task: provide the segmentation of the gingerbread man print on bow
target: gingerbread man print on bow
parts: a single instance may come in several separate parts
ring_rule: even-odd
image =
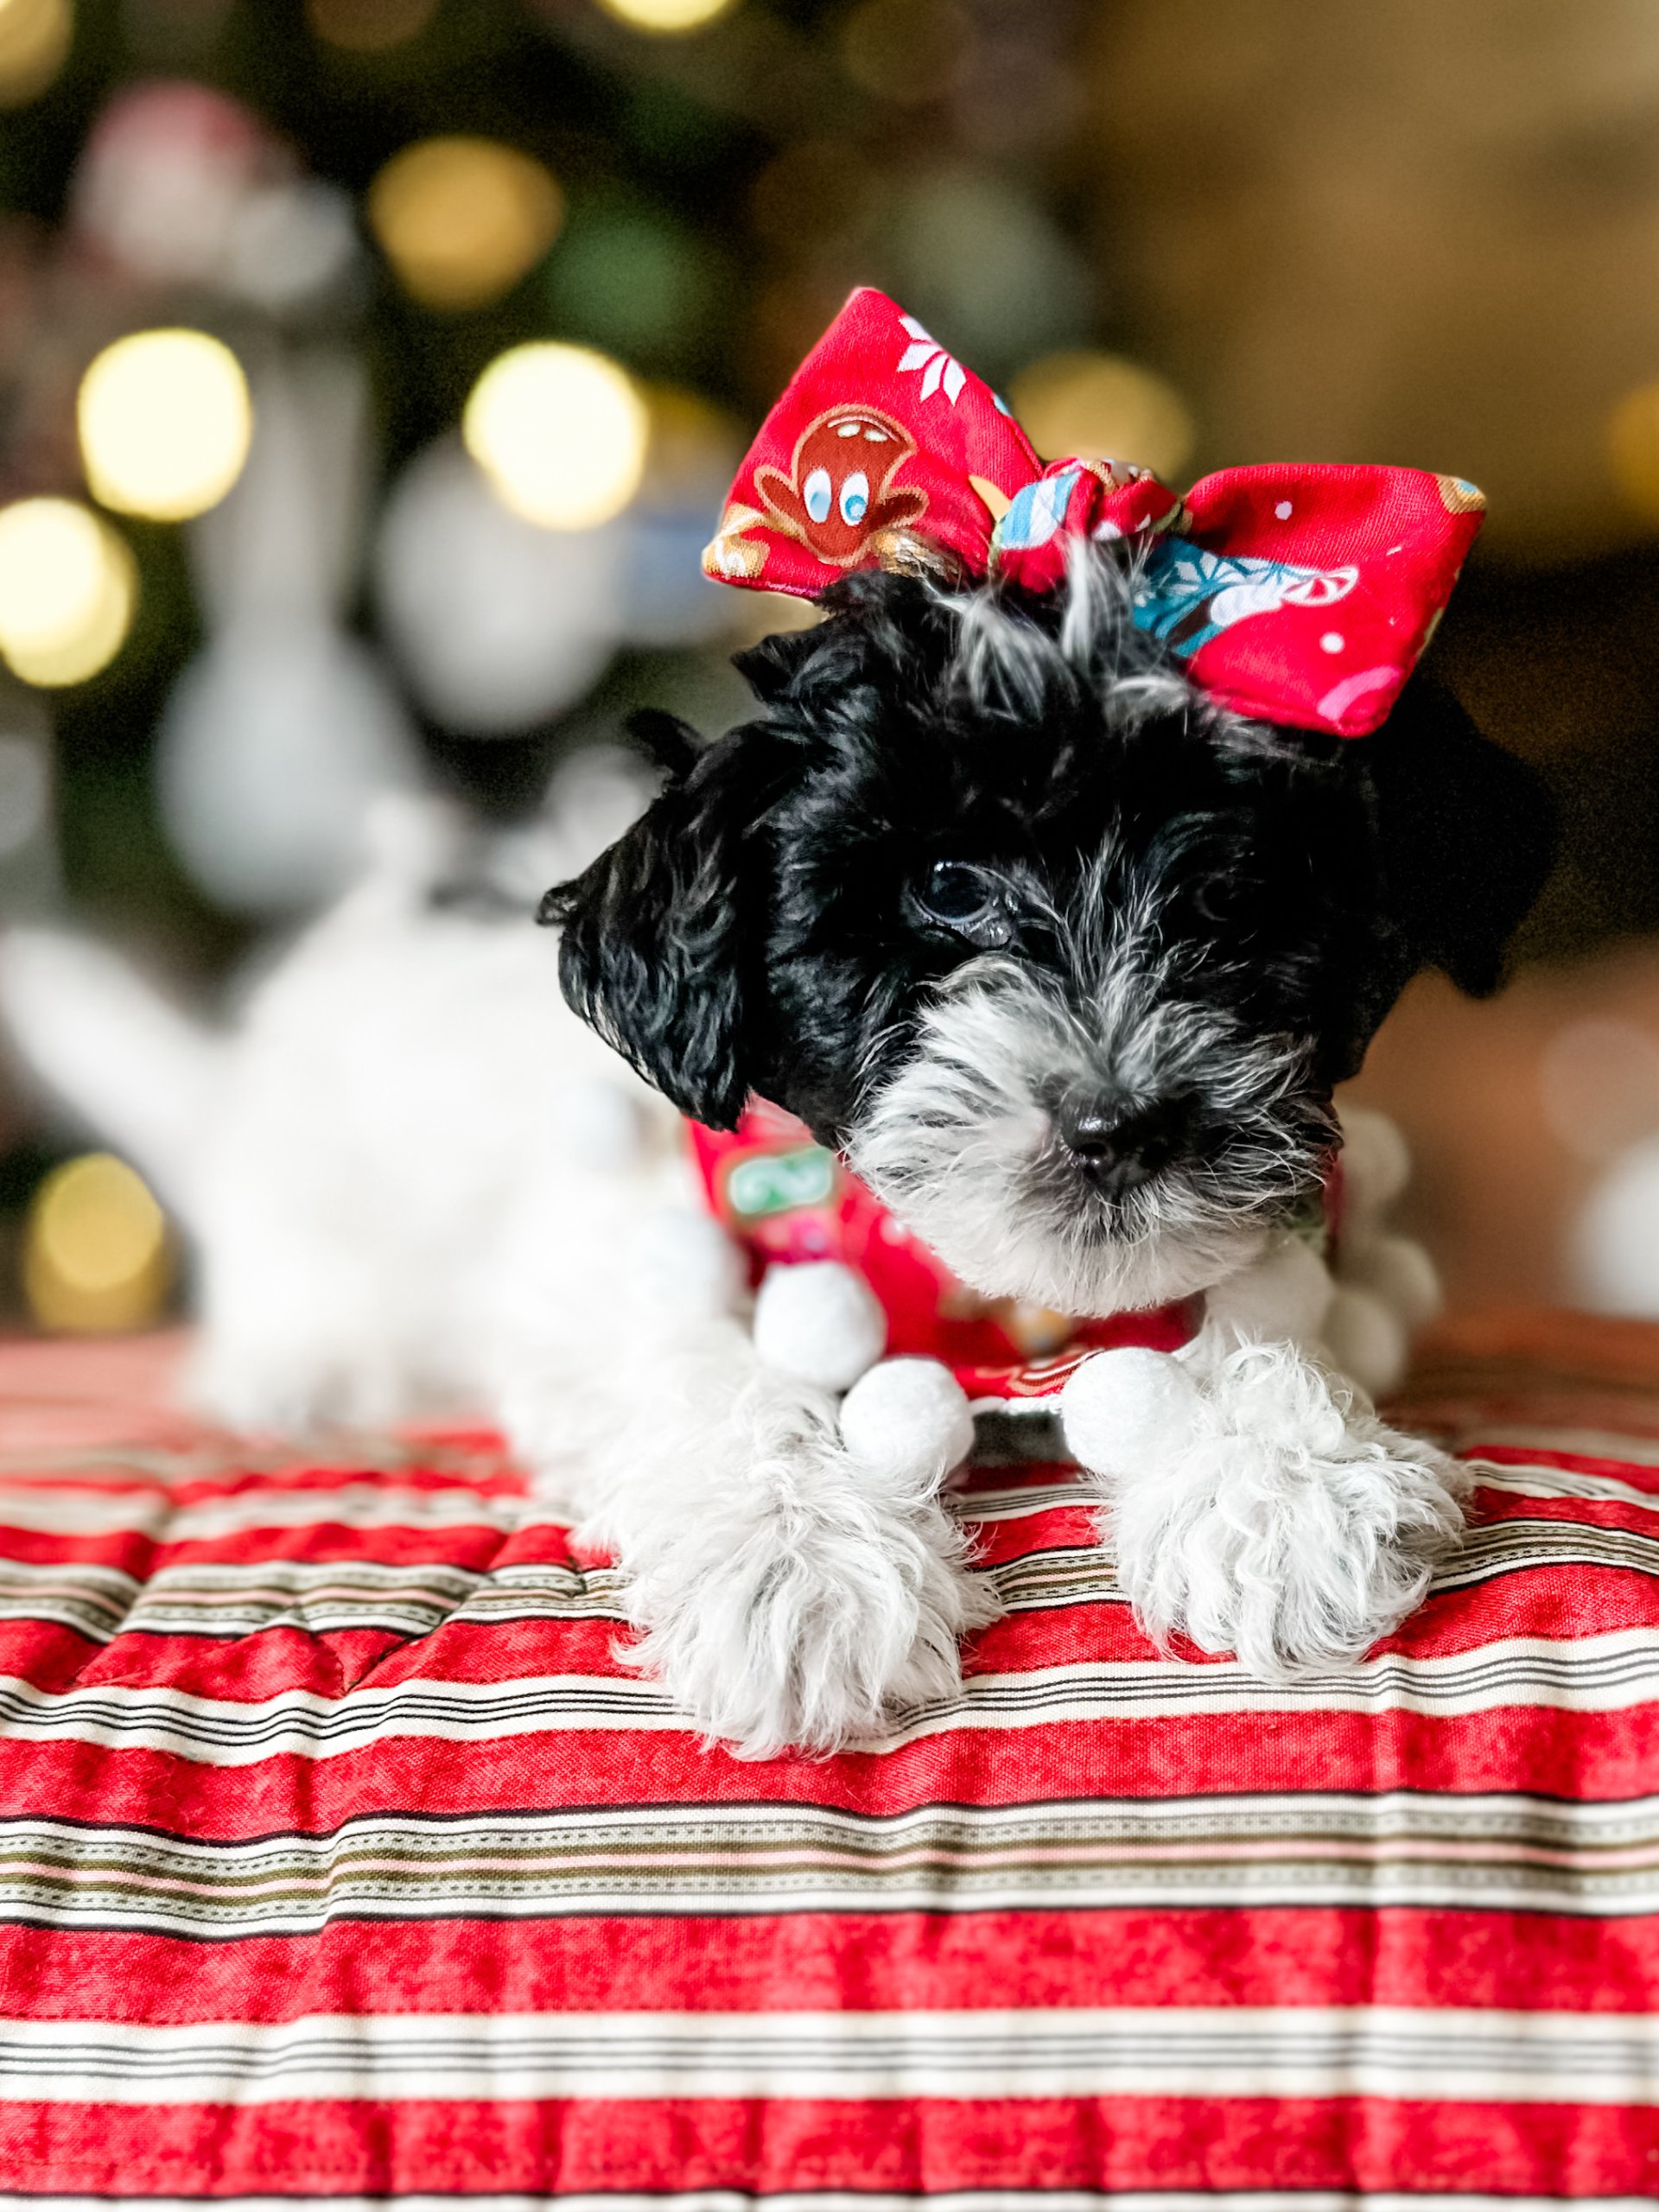
[[[882,535],[912,526],[927,509],[927,493],[918,488],[893,488],[893,478],[903,462],[917,451],[916,440],[896,419],[868,405],[844,404],[830,409],[810,423],[796,444],[789,474],[766,463],[756,467],[754,481],[774,525],[805,543],[822,561],[848,569],[866,559]]]

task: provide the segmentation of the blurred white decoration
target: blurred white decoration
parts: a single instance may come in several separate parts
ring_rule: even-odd
[[[254,424],[246,379],[236,356],[219,340],[199,330],[179,328],[138,332],[115,342],[96,356],[82,378],[78,401],[78,423],[83,460],[92,493],[107,507],[157,520],[182,520],[201,513],[221,500],[238,478],[247,456]]]
[[[89,137],[73,178],[70,213],[81,235],[130,276],[151,284],[216,287],[275,314],[299,306],[335,286],[360,254],[351,200],[337,188],[297,175],[291,156],[249,110],[224,94],[189,81],[162,81],[121,92],[106,107]]]
[[[50,782],[45,748],[30,743],[26,737],[0,731],[0,861],[6,861],[36,840],[47,821]]]
[[[214,899],[238,911],[273,914],[313,905],[341,888],[361,862],[369,815],[383,793],[418,788],[421,779],[414,737],[398,698],[373,656],[339,626],[339,611],[351,588],[366,473],[362,374],[347,357],[326,353],[287,365],[270,360],[255,376],[257,430],[246,471],[230,499],[192,530],[191,550],[213,635],[176,686],[164,721],[157,760],[163,821],[186,866]]]
[[[0,509],[0,651],[15,673],[38,687],[58,687],[80,683],[96,674],[112,659],[127,636],[137,600],[137,572],[130,550],[111,526],[79,501],[35,497]]]
[[[0,916],[9,922],[48,912],[57,905],[60,880],[53,793],[51,727],[38,702],[11,686],[0,690]]]
[[[1572,1227],[1567,1256],[1571,1292],[1579,1303],[1592,1310],[1659,1318],[1659,1039],[1638,1024],[1608,1017],[1569,1023],[1552,1039],[1541,1065],[1540,1083],[1545,1113],[1553,1130],[1578,1158],[1607,1165]]]
[[[267,914],[314,905],[339,891],[361,864],[363,830],[370,803],[383,790],[416,784],[406,718],[372,656],[350,637],[297,619],[242,618],[186,671],[170,701],[162,732],[159,770],[163,817],[171,839],[194,877],[217,903],[235,911]]]
[[[227,96],[186,80],[143,85],[118,95],[105,110],[86,141],[73,181],[71,212],[79,231],[131,274],[156,283],[209,283],[223,264],[237,214],[276,153],[273,144],[253,114]]]
[[[646,458],[650,420],[645,403],[626,372],[609,358],[588,347],[539,341],[512,347],[486,368],[467,399],[462,419],[462,440],[505,505],[527,520],[551,530],[588,531],[622,513],[640,486]]]
[[[367,402],[362,368],[350,355],[328,348],[265,360],[256,371],[257,429],[246,473],[234,493],[193,525],[189,543],[196,586],[213,624],[224,627],[244,613],[277,612],[331,621],[351,597],[360,557],[364,512],[371,488]]]
[[[1592,1191],[1570,1232],[1568,1260],[1570,1294],[1576,1303],[1591,1311],[1659,1318],[1659,1135],[1632,1147],[1616,1160]]]
[[[1553,1133],[1575,1158],[1599,1164],[1609,1160],[1635,1141],[1659,1130],[1659,1038],[1636,1023],[1607,1016],[1567,1023],[1553,1036],[1541,1056],[1538,1077],[1544,1115]]]
[[[351,197],[339,188],[314,179],[300,179],[257,189],[242,200],[229,226],[220,274],[225,289],[270,313],[282,315],[334,289],[359,256],[355,217]]]
[[[544,719],[580,697],[599,677],[620,639],[629,542],[624,524],[580,532],[544,531],[506,510],[456,442],[445,438],[416,458],[393,490],[383,518],[375,557],[377,601],[390,639],[417,697],[437,722],[457,733],[487,735],[520,729]]]

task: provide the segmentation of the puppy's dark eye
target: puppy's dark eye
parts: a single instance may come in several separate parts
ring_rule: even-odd
[[[929,920],[982,947],[995,948],[1007,944],[1012,937],[1012,923],[1005,897],[995,881],[981,869],[960,861],[936,861],[917,893],[918,905]]]
[[[1192,906],[1202,920],[1222,925],[1230,920],[1238,901],[1236,887],[1227,877],[1217,875],[1201,880],[1192,888]]]

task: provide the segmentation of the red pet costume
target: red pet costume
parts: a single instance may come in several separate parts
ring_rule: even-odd
[[[856,290],[772,410],[739,471],[703,569],[719,581],[811,598],[856,567],[917,567],[918,539],[951,556],[965,573],[1043,593],[1064,580],[1069,543],[1077,538],[1135,541],[1134,619],[1183,662],[1193,684],[1227,709],[1282,725],[1363,737],[1383,722],[1436,625],[1484,516],[1483,495],[1462,480],[1391,467],[1268,465],[1218,472],[1179,498],[1147,471],[1111,461],[1070,459],[1043,465],[1001,401],[882,293]],[[1173,1351],[1194,1332],[1196,1302],[1079,1324],[969,1294],[798,1122],[757,1103],[729,1136],[692,1126],[691,1144],[711,1207],[761,1272],[767,1264],[836,1258],[863,1274],[887,1313],[890,1353],[932,1356],[952,1369],[973,1401],[1049,1398],[1088,1352],[1127,1344]]]

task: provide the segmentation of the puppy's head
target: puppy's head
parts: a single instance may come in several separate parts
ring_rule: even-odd
[[[1128,620],[1133,572],[1085,550],[1064,590],[1038,602],[873,572],[836,586],[819,627],[771,639],[741,661],[763,712],[708,747],[664,716],[650,721],[670,781],[647,814],[586,874],[548,895],[543,918],[563,924],[562,976],[569,1001],[688,1115],[728,1128],[753,1091],[792,1110],[850,1161],[898,1217],[975,1287],[1082,1314],[1158,1302],[1203,1287],[1247,1259],[1271,1226],[1316,1191],[1334,1134],[1330,1101],[1411,973],[1432,963],[1474,992],[1496,985],[1504,942],[1541,884],[1551,846],[1548,813],[1529,772],[1480,736],[1448,696],[1415,678],[1381,732],[1357,743],[1243,721],[1210,705]]]

